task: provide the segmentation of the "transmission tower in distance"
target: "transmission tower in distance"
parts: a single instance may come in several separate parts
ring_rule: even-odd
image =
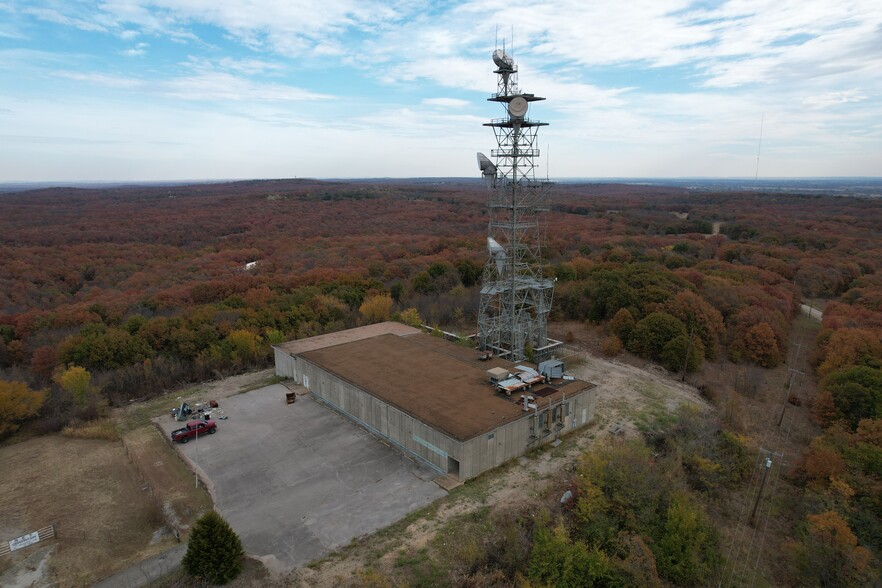
[[[495,49],[492,57],[498,79],[497,89],[488,100],[500,104],[504,110],[504,117],[483,124],[493,129],[498,147],[490,152],[492,159],[478,152],[478,164],[488,188],[489,217],[487,243],[488,256],[483,273],[478,322],[477,342],[479,349],[492,352],[514,362],[529,359],[538,362],[551,356],[552,351],[562,344],[547,337],[547,320],[553,297],[553,281],[543,276],[542,255],[543,228],[540,217],[542,212],[548,210],[547,202],[552,182],[535,178],[536,159],[539,155],[537,136],[539,128],[548,124],[526,118],[530,103],[545,99],[521,91],[518,85],[516,63],[503,49]]]

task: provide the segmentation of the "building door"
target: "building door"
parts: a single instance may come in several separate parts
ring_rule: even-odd
[[[460,466],[459,461],[448,455],[447,473],[459,479],[459,468]]]

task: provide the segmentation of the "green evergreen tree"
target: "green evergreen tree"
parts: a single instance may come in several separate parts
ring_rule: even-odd
[[[182,563],[186,572],[192,576],[203,578],[214,584],[223,585],[235,578],[241,571],[244,552],[239,538],[228,523],[215,511],[209,511],[200,517],[190,535],[187,550]]]

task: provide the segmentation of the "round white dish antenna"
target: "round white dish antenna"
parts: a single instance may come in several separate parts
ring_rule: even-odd
[[[528,105],[526,99],[520,96],[515,96],[508,104],[508,111],[512,117],[521,118],[527,113]]]

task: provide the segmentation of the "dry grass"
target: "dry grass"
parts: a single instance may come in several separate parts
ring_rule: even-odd
[[[170,407],[181,402],[181,398],[223,398],[272,379],[272,370],[263,370],[214,382],[208,382],[194,388],[116,410],[113,419],[100,419],[68,427],[62,435],[49,435],[0,446],[0,510],[0,540],[16,537],[49,524],[55,525],[57,537],[49,556],[49,572],[39,584],[70,587],[87,586],[178,544],[171,531],[178,530],[184,539],[193,521],[213,504],[204,487],[195,488],[193,474],[150,422],[150,418],[167,413]],[[16,565],[39,548],[33,547],[0,558],[0,574]],[[264,585],[260,562],[245,567],[252,571],[244,576],[255,581],[240,586]]]
[[[3,474],[0,478],[0,503],[11,506],[0,510],[0,539],[15,537],[49,524],[55,525],[57,537],[44,581],[62,586],[86,586],[177,544],[170,529],[176,529],[185,535],[192,521],[212,503],[204,489],[196,490],[191,472],[154,428],[141,428],[126,434],[121,443],[109,420],[72,428],[70,434],[39,437],[0,448],[0,461],[3,465]],[[0,572],[10,568],[36,547],[0,559]],[[91,438],[112,433],[116,441]]]
[[[87,422],[75,424],[64,428],[61,434],[64,436],[79,439],[84,439],[114,441],[120,440],[120,436],[113,424],[109,419],[98,419]]]
[[[0,449],[0,460],[3,464],[3,475],[0,479],[0,503],[11,506],[0,511],[0,527],[5,535],[15,536],[50,524],[55,526],[57,538],[56,548],[49,563],[49,581],[64,586],[86,586],[165,547],[161,542],[150,545],[155,531],[163,526],[162,511],[146,489],[120,442],[72,438],[55,435],[36,438]]]
[[[243,569],[239,576],[227,584],[225,588],[267,588],[271,586],[283,586],[281,582],[271,577],[269,573],[262,563],[246,556],[243,563]],[[177,570],[161,578],[146,585],[146,588],[210,588],[214,585],[202,580],[189,576],[181,567]]]

